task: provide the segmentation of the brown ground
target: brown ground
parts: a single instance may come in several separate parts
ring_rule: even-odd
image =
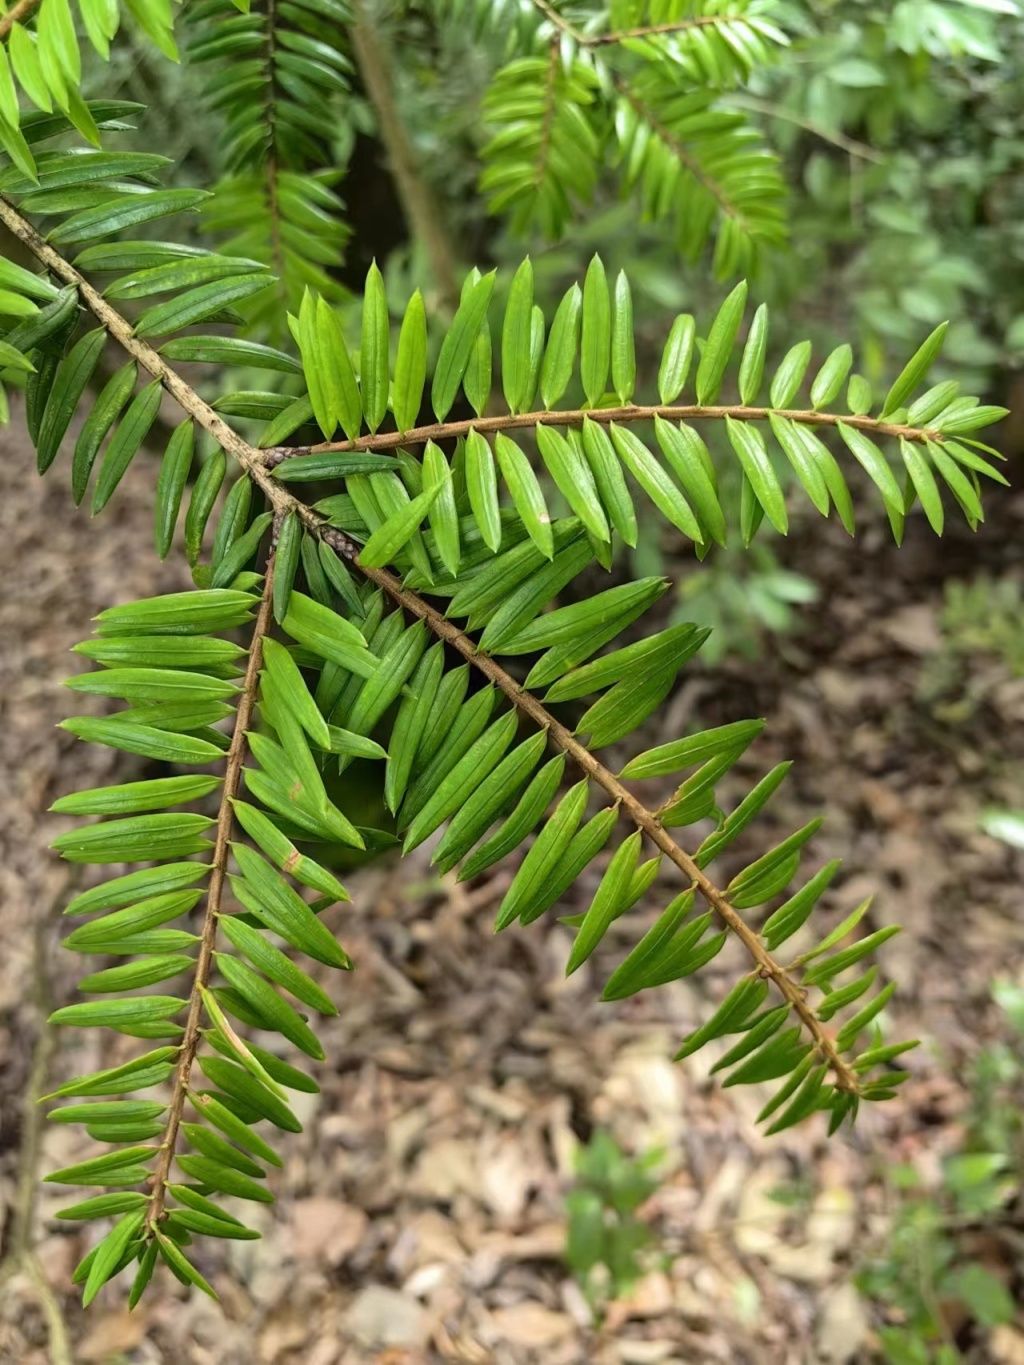
[[[822,522],[797,524],[786,557],[824,587],[799,636],[769,644],[763,663],[691,672],[662,723],[667,735],[696,715],[704,724],[756,713],[772,718],[747,775],[787,756],[798,760],[790,784],[757,833],[761,847],[827,806],[831,818],[814,844],[814,863],[841,852],[849,869],[837,909],[877,890],[874,925],[900,920],[909,931],[886,949],[885,967],[900,983],[893,1026],[925,1040],[902,1098],[865,1117],[853,1136],[826,1143],[815,1125],[766,1141],[752,1126],[760,1097],[708,1084],[704,1059],[673,1066],[672,1048],[724,985],[717,971],[616,1008],[598,1005],[588,973],[562,980],[568,937],[554,919],[494,939],[490,924],[506,873],[467,890],[432,878],[424,861],[401,875],[381,865],[349,879],[354,900],[339,924],[359,971],[345,982],[341,1016],[324,1029],[323,1094],[304,1106],[305,1134],[290,1141],[262,1242],[230,1244],[201,1262],[223,1297],[222,1309],[164,1279],[130,1318],[115,1289],[84,1315],[66,1285],[84,1246],[80,1230],[49,1217],[62,1200],[44,1185],[29,1223],[43,1282],[20,1253],[36,1155],[22,1105],[35,1060],[56,1078],[97,1064],[92,1043],[41,1033],[41,998],[68,999],[75,974],[53,928],[67,873],[45,847],[61,824],[42,812],[61,790],[130,775],[131,758],[82,746],[54,726],[70,705],[58,684],[91,615],[112,601],[183,585],[182,567],[154,561],[148,515],[152,466],[132,469],[116,505],[96,527],[71,510],[62,477],[39,484],[20,440],[0,436],[0,559],[6,592],[0,603],[1,774],[0,967],[0,1226],[10,1274],[0,1293],[0,1361],[31,1365],[42,1361],[413,1365],[439,1361],[620,1365],[714,1361],[759,1364],[871,1360],[872,1315],[850,1287],[851,1267],[887,1234],[886,1160],[913,1160],[928,1174],[957,1140],[967,1062],[997,1026],[988,987],[997,974],[1021,970],[1020,857],[976,831],[979,809],[998,800],[1023,806],[1024,682],[983,657],[938,705],[922,698],[921,669],[938,647],[942,577],[1013,564],[1024,518],[1022,496],[1007,495],[977,542],[958,532],[937,544],[915,520],[901,555],[873,528],[854,545]],[[577,1143],[601,1125],[632,1151],[663,1144],[669,1178],[645,1210],[665,1257],[597,1331],[562,1261],[565,1195]],[[1024,1333],[1006,1328],[972,1349],[974,1360],[1022,1361]],[[65,1129],[41,1134],[40,1171],[74,1159],[76,1137]],[[805,1185],[810,1203],[789,1208],[769,1197],[775,1187]]]

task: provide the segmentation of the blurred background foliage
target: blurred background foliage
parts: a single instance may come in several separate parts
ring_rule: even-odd
[[[832,344],[837,321],[860,328],[859,369],[879,385],[893,362],[944,317],[954,319],[943,352],[969,384],[998,384],[1024,356],[1024,92],[1014,75],[1024,61],[1024,23],[1015,0],[800,0],[735,0],[730,4],[630,6],[646,10],[756,11],[789,43],[765,43],[745,76],[721,79],[715,107],[741,115],[781,159],[789,240],[760,250],[750,264],[759,296],[785,308],[794,336],[808,333],[824,348]],[[205,186],[270,157],[321,171],[334,192],[335,254],[324,273],[356,290],[372,257],[387,269],[396,301],[417,285],[443,295],[447,284],[403,197],[402,174],[413,171],[417,191],[433,202],[450,262],[456,266],[518,263],[525,249],[534,256],[539,300],[551,307],[587,257],[598,250],[611,271],[627,266],[635,288],[655,305],[636,312],[652,318],[721,297],[707,251],[688,263],[663,215],[643,214],[619,167],[613,134],[597,155],[592,195],[557,224],[490,207],[479,185],[494,157],[483,158],[494,131],[493,84],[510,63],[548,49],[553,30],[530,0],[413,0],[409,3],[360,0],[355,10],[337,0],[338,21],[325,21],[337,79],[322,100],[316,137],[293,140],[287,154],[245,145],[224,94],[209,96],[212,37],[241,20],[255,26],[267,7],[254,0],[250,16],[239,16],[228,0],[202,0],[179,17],[183,62],[177,68],[128,33],[112,51],[112,72],[86,49],[94,89],[146,102],[145,141],[185,160],[188,175]],[[388,114],[395,116],[413,157],[411,167],[398,167]],[[599,6],[578,6],[596,29],[616,27]],[[694,73],[674,58],[683,88],[698,88]],[[360,31],[372,31],[372,51],[359,41]],[[382,116],[381,89],[389,93],[392,107]]]

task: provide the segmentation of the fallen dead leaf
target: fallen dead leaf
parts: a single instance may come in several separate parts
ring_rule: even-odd
[[[553,1345],[574,1331],[574,1323],[568,1315],[554,1311],[536,1303],[523,1303],[510,1307],[493,1309],[489,1315],[490,1324],[494,1331],[495,1344],[509,1344],[535,1349]]]
[[[816,1346],[822,1365],[846,1365],[858,1356],[869,1335],[870,1326],[864,1302],[854,1285],[848,1282],[837,1285],[823,1295],[815,1336]]]
[[[145,1315],[123,1311],[102,1316],[91,1322],[88,1334],[78,1343],[77,1356],[83,1362],[104,1362],[115,1356],[134,1350],[146,1338],[147,1322]]]
[[[290,1225],[293,1254],[300,1260],[326,1261],[331,1266],[340,1265],[362,1242],[369,1224],[367,1216],[361,1209],[338,1200],[323,1197],[296,1200],[291,1209]]]
[[[410,1188],[415,1194],[440,1202],[448,1202],[460,1192],[475,1194],[479,1191],[475,1152],[471,1143],[450,1137],[429,1145],[420,1154],[410,1180]]]

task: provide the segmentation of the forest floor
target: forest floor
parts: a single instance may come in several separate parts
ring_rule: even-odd
[[[435,878],[424,858],[410,870],[382,863],[347,878],[353,899],[334,922],[359,969],[342,983],[341,1015],[323,1026],[322,1094],[302,1097],[303,1134],[288,1140],[273,1207],[254,1206],[264,1239],[204,1250],[201,1267],[221,1293],[221,1307],[164,1277],[131,1316],[114,1288],[83,1315],[68,1278],[86,1245],[81,1227],[52,1220],[63,1194],[36,1177],[81,1155],[78,1136],[64,1127],[40,1130],[34,1097],[51,1082],[99,1064],[93,1038],[56,1039],[42,1024],[48,1004],[71,998],[75,965],[58,947],[58,910],[71,874],[46,848],[63,823],[44,811],[63,790],[132,776],[130,757],[84,747],[56,726],[71,702],[58,685],[90,617],[111,602],[186,585],[181,564],[158,565],[150,545],[150,465],[139,459],[100,527],[71,510],[64,479],[37,482],[22,444],[0,437],[0,655],[0,804],[0,1246],[8,1273],[0,1285],[0,1361],[16,1365],[74,1361],[180,1365],[426,1365],[433,1362],[788,1365],[871,1360],[880,1315],[852,1286],[857,1267],[887,1244],[895,1205],[892,1164],[913,1162],[927,1182],[961,1139],[971,1061],[1003,1028],[990,994],[994,979],[1021,971],[1024,930],[1020,887],[1023,857],[979,831],[979,813],[993,804],[1023,805],[1024,682],[987,654],[958,659],[939,630],[944,580],[1019,566],[1024,498],[998,492],[979,538],[955,529],[938,543],[915,516],[900,554],[873,522],[854,546],[832,525],[800,518],[783,552],[787,566],[813,576],[822,592],[789,637],[769,639],[761,660],[689,669],[650,744],[696,726],[761,714],[771,721],[726,796],[782,758],[796,760],[792,776],[756,830],[761,850],[824,809],[829,813],[806,867],[843,855],[847,875],[825,923],[873,892],[872,928],[898,920],[908,930],[884,949],[884,968],[900,985],[890,1012],[895,1035],[921,1037],[901,1098],[865,1114],[853,1134],[827,1142],[817,1121],[767,1140],[752,1122],[765,1096],[719,1088],[706,1059],[672,1064],[673,1049],[725,990],[727,958],[700,977],[612,1007],[596,1000],[611,954],[565,981],[568,934],[555,917],[494,937],[493,914],[509,871],[469,886]],[[648,1273],[596,1323],[565,1265],[565,1200],[579,1143],[603,1128],[631,1153],[662,1147],[664,1180],[642,1211],[654,1236]],[[1005,1327],[962,1345],[970,1360],[1024,1361],[1024,1332]],[[655,897],[611,935],[618,957],[656,910]],[[585,878],[575,909],[594,889]]]

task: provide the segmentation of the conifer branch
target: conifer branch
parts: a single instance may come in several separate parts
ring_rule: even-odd
[[[628,40],[664,36],[704,27],[719,26],[731,16],[720,15],[699,15],[679,20],[637,27],[625,30],[594,35],[582,35],[581,44],[587,47],[596,47],[618,44]]]
[[[691,405],[670,404],[626,404],[615,407],[562,410],[545,410],[516,414],[501,414],[447,422],[437,422],[404,431],[367,434],[351,439],[300,446],[280,446],[256,453],[257,459],[271,468],[288,458],[329,452],[382,451],[457,440],[474,431],[485,435],[539,427],[577,427],[586,419],[600,425],[649,421],[659,417],[667,421],[723,421],[727,418],[749,421],[766,421],[771,415],[800,425],[834,428],[841,424],[878,436],[901,438],[914,442],[943,441],[941,430],[889,422],[877,418],[807,409],[785,409],[737,404]]]
[[[388,411],[389,400],[399,422],[412,418],[421,409],[426,374],[427,335],[421,300],[414,298],[411,324],[403,323],[395,375],[415,382],[399,382],[389,391],[388,306],[379,272],[371,273],[364,307],[360,376],[357,381],[336,315],[322,298],[306,295],[299,314],[296,340],[308,386],[308,403],[323,433],[341,429],[358,433],[366,423],[373,434],[310,446],[258,450],[226,422],[135,329],[7,200],[0,197],[0,218],[59,282],[72,287],[109,336],[170,394],[195,424],[209,434],[264,494],[282,535],[279,576],[287,590],[278,593],[280,601],[272,605],[272,568],[268,571],[228,759],[227,776],[213,851],[213,872],[190,994],[186,999],[168,1001],[187,1015],[182,1043],[166,1053],[176,1057],[172,1103],[165,1124],[156,1126],[164,1139],[156,1150],[156,1171],[148,1179],[154,1190],[140,1216],[164,1254],[168,1253],[167,1238],[157,1230],[165,1214],[173,1220],[185,1216],[163,1205],[176,1147],[181,1129],[189,1137],[190,1125],[183,1125],[183,1110],[190,1093],[189,1078],[201,1032],[231,831],[231,802],[239,786],[261,655],[261,643],[274,611],[285,632],[303,646],[306,642],[328,641],[327,654],[347,669],[350,660],[380,680],[379,686],[395,688],[391,700],[396,698],[430,635],[462,657],[488,684],[480,695],[492,703],[500,692],[513,706],[498,722],[507,731],[515,730],[514,716],[526,718],[537,731],[530,739],[537,756],[548,744],[558,755],[552,762],[553,786],[536,789],[545,798],[532,811],[535,828],[558,786],[562,759],[569,758],[586,779],[563,798],[525,859],[503,907],[504,923],[532,917],[515,896],[534,895],[537,915],[547,906],[542,894],[522,890],[570,826],[570,818],[582,818],[589,783],[601,789],[612,802],[580,832],[566,834],[578,858],[589,848],[591,858],[601,846],[592,843],[603,829],[607,838],[618,814],[624,814],[635,829],[630,835],[633,858],[638,853],[643,837],[671,862],[686,879],[681,893],[649,933],[669,935],[666,952],[678,954],[649,972],[646,982],[635,964],[606,987],[607,999],[673,978],[659,971],[685,975],[711,958],[699,955],[709,949],[713,957],[730,934],[741,943],[751,965],[719,1012],[692,1036],[697,1047],[710,1038],[741,1030],[728,1028],[737,999],[749,1011],[768,994],[770,984],[784,1003],[758,1017],[757,1028],[772,1038],[785,1017],[793,1025],[767,1045],[768,1053],[740,1067],[737,1080],[772,1079],[783,1074],[790,1077],[763,1112],[767,1118],[776,1106],[798,1092],[772,1129],[795,1122],[816,1107],[830,1108],[834,1127],[854,1112],[860,1100],[888,1098],[904,1073],[866,1075],[871,1065],[885,1065],[906,1047],[877,1047],[845,1059],[859,1032],[885,1007],[893,988],[891,983],[848,1019],[837,1033],[828,1022],[840,1005],[856,1000],[870,987],[876,969],[834,992],[831,978],[857,963],[896,929],[889,925],[807,968],[809,959],[826,951],[866,912],[867,901],[811,952],[784,966],[775,953],[780,944],[799,928],[838,865],[829,864],[756,930],[750,926],[742,913],[765,903],[784,889],[797,871],[802,846],[818,825],[813,821],[758,859],[723,888],[704,870],[768,798],[781,777],[769,775],[747,796],[746,808],[721,819],[710,850],[702,845],[695,853],[686,853],[666,826],[693,823],[714,810],[714,783],[746,746],[735,748],[736,737],[707,739],[714,731],[687,737],[663,748],[682,750],[635,755],[623,777],[651,776],[688,767],[703,744],[720,757],[726,767],[718,769],[718,757],[685,781],[668,807],[672,815],[649,808],[591,751],[620,737],[640,723],[631,715],[631,725],[621,726],[626,717],[611,688],[594,707],[604,706],[603,717],[615,717],[581,727],[590,732],[591,748],[558,721],[539,697],[515,680],[494,655],[527,652],[544,636],[509,629],[515,614],[499,621],[493,608],[478,604],[505,581],[506,567],[497,560],[511,553],[516,566],[513,575],[530,561],[522,558],[525,551],[538,557],[525,601],[540,610],[566,580],[563,571],[578,571],[578,562],[567,551],[583,551],[579,564],[587,560],[581,525],[610,545],[612,526],[604,520],[605,505],[613,515],[614,529],[632,544],[629,518],[635,517],[627,489],[617,464],[602,466],[609,482],[603,505],[594,485],[587,494],[588,468],[582,456],[596,452],[621,462],[668,519],[698,544],[724,536],[724,516],[715,494],[710,453],[683,421],[722,420],[761,507],[777,529],[786,530],[785,496],[759,434],[751,430],[750,423],[767,420],[818,510],[825,510],[815,478],[823,484],[844,522],[852,530],[851,496],[832,454],[806,432],[800,441],[793,441],[792,427],[836,427],[881,492],[896,533],[902,530],[907,501],[882,453],[862,433],[895,437],[901,441],[901,453],[927,515],[938,532],[942,525],[938,488],[923,461],[926,453],[953,490],[971,523],[980,520],[980,503],[969,481],[939,445],[962,430],[976,430],[998,416],[1000,410],[977,405],[975,398],[958,398],[955,384],[945,381],[908,408],[923,422],[934,421],[935,427],[883,420],[882,418],[836,414],[811,408],[755,406],[764,379],[767,319],[762,306],[747,335],[739,368],[739,392],[747,401],[723,405],[717,401],[722,380],[736,351],[747,285],[738,285],[723,303],[708,331],[695,378],[695,393],[705,401],[691,404],[642,405],[624,401],[616,408],[582,407],[571,411],[538,411],[441,422],[402,431],[375,432]],[[472,585],[461,609],[453,602],[449,615],[469,619],[471,635],[412,589],[389,566],[424,566],[418,586],[430,585],[431,553],[448,568],[458,590],[460,520],[463,514],[453,501],[445,513],[451,520],[434,522],[433,500],[453,473],[447,456],[435,443],[466,437],[470,458],[483,464],[475,470],[466,498],[478,531],[494,555],[497,573],[482,597]],[[594,306],[603,297],[608,306],[607,282],[600,260],[591,263],[584,291],[574,286],[563,307],[578,306],[582,294],[582,320],[579,330],[553,328],[556,343],[550,355],[546,350],[539,383],[544,402],[556,403],[574,374],[578,346],[580,379],[592,404],[606,391],[609,370],[615,392],[624,400],[632,396],[636,382],[635,359],[628,343],[614,347],[611,365],[595,363],[594,326],[605,337],[599,345],[610,348],[609,314]],[[330,585],[324,584],[317,596],[301,535],[308,533],[349,563],[400,610],[392,613],[392,626],[397,629],[403,613],[415,619],[399,652],[404,661],[392,677],[380,678],[378,661],[369,642],[376,634],[360,635],[358,610],[351,620],[329,606]],[[308,694],[304,721],[320,739],[321,752],[334,752],[333,744],[345,746],[361,739],[379,751],[374,756],[387,757],[390,806],[405,832],[408,848],[425,838],[445,817],[435,810],[424,811],[424,782],[434,775],[421,770],[418,787],[408,788],[409,768],[396,777],[408,731],[399,728],[391,735],[397,745],[395,756],[367,737],[382,716],[373,711],[382,694],[354,709],[351,731],[331,727],[330,716],[345,719],[334,704]],[[275,467],[296,455],[425,446],[421,472],[423,493],[415,471],[409,471],[412,484],[408,489],[392,467],[396,461],[338,460],[334,472],[345,479],[369,469],[368,478],[350,483],[330,515],[297,499],[289,490],[289,480],[274,474]],[[501,448],[503,432],[526,428],[537,429],[540,454],[578,518],[575,528],[565,520],[552,524],[542,490],[523,452]],[[694,318],[682,316],[674,322],[657,384],[665,399],[684,391],[696,334]],[[288,748],[302,745],[292,721],[280,714],[271,723],[281,737],[291,738],[267,748],[267,759],[278,766],[278,778],[264,774],[265,803],[275,810],[290,810],[296,789],[288,772]],[[436,412],[448,414],[461,385],[476,410],[484,410],[486,396],[470,377],[465,355],[456,374],[451,362],[453,342],[446,338],[450,364],[439,363],[430,395]],[[937,329],[909,361],[885,397],[881,413],[902,416],[909,397],[922,380],[939,347],[944,329]],[[503,330],[502,383],[510,407],[533,400],[514,396],[534,392],[538,382],[536,364],[523,346],[508,345]],[[472,276],[448,337],[472,336],[486,321],[486,301],[493,281]],[[837,347],[810,382],[810,403],[825,406],[841,387],[853,363],[849,346]],[[811,354],[810,342],[794,347],[772,381],[771,392],[780,403],[791,403],[799,391]],[[496,471],[488,462],[507,458],[502,471],[531,544],[504,545],[504,510],[497,502]],[[254,985],[259,1000],[276,1015],[284,1032],[310,1055],[317,1055],[315,1039],[295,1012],[274,1004],[274,999]],[[330,820],[331,837],[362,847],[360,832],[323,792],[320,814],[311,818]],[[271,856],[286,871],[308,861],[280,833],[267,835],[274,850]],[[630,423],[653,420],[666,462],[665,466],[626,428]],[[529,261],[518,271],[519,299],[508,303],[514,323],[519,307],[518,333],[526,335],[522,316],[534,316],[530,296],[522,297],[523,281],[531,281]],[[966,466],[998,479],[998,471],[954,439],[945,443]],[[199,359],[213,338],[197,338],[198,349],[191,348],[189,338],[178,338],[164,349],[179,359]],[[223,584],[230,583],[247,561],[234,551],[213,561]],[[676,931],[671,917],[677,913],[685,918],[694,893],[707,902],[708,912]],[[687,958],[692,930],[698,935],[716,918],[724,929]],[[396,500],[389,509],[359,499],[380,479],[377,488],[392,489]],[[615,325],[623,314],[630,316],[628,282],[624,278],[615,283]],[[694,516],[666,467],[672,466],[684,484],[688,478],[695,488],[692,495],[704,525]],[[268,518],[256,519],[240,547],[251,559]],[[571,971],[594,949],[594,919],[573,950],[578,954]],[[580,661],[560,669],[572,688],[582,683],[584,692],[558,691],[559,699],[584,694],[596,675],[574,681],[569,677]],[[308,883],[321,889],[326,881],[328,894],[346,896],[340,885],[321,868]],[[548,427],[576,427],[579,455]],[[300,560],[313,598],[290,590]],[[332,458],[289,473],[318,478],[330,468]],[[502,732],[487,732],[480,752],[490,755],[492,766]],[[353,604],[341,585],[344,574],[331,555],[330,583]],[[445,838],[458,845],[466,828],[459,828],[459,811],[450,822]],[[869,403],[850,383],[850,405],[864,412]],[[329,939],[332,965],[347,965],[340,948]],[[430,515],[434,551],[418,529]],[[58,1022],[75,1022],[78,1008],[58,1012]],[[272,964],[286,982],[296,980],[275,957]],[[436,677],[421,695],[435,699],[440,685]],[[429,667],[443,669],[443,653],[434,650]],[[567,630],[562,613],[576,608],[558,608],[556,631]],[[641,961],[653,950],[645,937],[638,946]],[[813,1007],[807,989],[817,987],[825,993]],[[667,684],[688,656],[684,651],[665,680]],[[498,437],[493,454],[484,438],[490,432]],[[441,533],[456,535],[455,555]],[[215,958],[228,975],[228,959],[218,951]],[[612,470],[617,472],[623,498],[618,501]],[[764,1042],[760,1032],[751,1032],[752,1048]],[[159,330],[140,321],[137,329],[147,334]],[[551,668],[550,659],[536,676],[536,687],[542,686],[540,675]],[[403,796],[394,796],[400,783],[411,804],[403,804]],[[592,662],[603,669],[615,654]],[[275,365],[290,364],[288,356],[274,356]],[[60,301],[66,312],[71,302],[71,290]],[[354,535],[332,523],[330,518],[356,530]],[[259,1006],[249,1013],[251,1021],[262,1018]],[[521,754],[509,755],[517,773]],[[611,440],[598,428],[612,424]],[[268,646],[268,667],[274,663],[274,651]],[[484,486],[484,476],[491,471],[490,491]],[[318,992],[312,981],[299,989]],[[191,1159],[181,1155],[180,1163],[187,1170]],[[234,941],[235,924],[224,926]],[[478,609],[467,606],[475,592]],[[291,902],[292,910],[301,914],[300,902]],[[588,645],[589,653],[608,640]],[[926,446],[919,456],[912,443]],[[738,722],[759,729],[761,722]],[[468,859],[465,875],[475,875]],[[508,339],[515,335],[515,327],[508,326]],[[493,858],[507,855],[514,843]],[[597,616],[605,610],[605,604],[596,606]],[[614,683],[629,688],[624,677]],[[478,852],[488,866],[483,845]],[[407,711],[403,725],[413,724]],[[103,835],[86,835],[86,843]],[[288,1123],[287,1110],[277,1111]],[[556,571],[550,578],[546,561]],[[679,641],[673,638],[670,648],[677,649]],[[489,570],[479,565],[479,573],[487,575]],[[623,659],[612,668],[627,667]],[[452,842],[441,861],[452,853]],[[838,993],[839,1006],[829,997]],[[441,805],[451,799],[446,790]],[[831,1077],[823,1092],[823,1077]]]
[[[851,1094],[858,1092],[857,1077],[840,1054],[831,1035],[808,1004],[805,991],[769,951],[715,883],[677,843],[652,812],[562,724],[532,694],[524,689],[496,660],[480,650],[474,641],[422,598],[407,589],[390,571],[362,566],[356,556],[359,546],[334,530],[321,526],[317,533],[410,614],[424,621],[436,637],[445,641],[501,691],[521,713],[546,732],[551,743],[574,762],[583,773],[606,792],[634,824],[679,869],[740,942],[755,965],[756,975],[772,982],[798,1018],[813,1041],[816,1052],[833,1073],[837,1088]]]
[[[275,552],[272,548],[266,564],[260,604],[251,634],[247,665],[235,715],[231,742],[226,759],[204,915],[200,935],[200,944],[191,985],[188,1008],[165,1126],[152,1178],[152,1195],[146,1217],[147,1228],[156,1229],[162,1216],[196,1053],[202,1037],[203,995],[211,974],[234,821],[233,799],[238,795],[259,684],[264,640],[272,621]]]
[[[683,19],[600,34],[589,34],[579,29],[568,20],[547,0],[533,0],[535,8],[560,31],[570,37],[582,47],[591,48],[619,44],[627,40],[669,35],[697,28],[720,25],[727,16],[715,15],[692,16]]]
[[[268,0],[264,58],[267,86],[267,94],[263,104],[268,130],[268,151],[264,169],[268,215],[270,223],[272,266],[280,282],[278,287],[285,295],[285,260],[282,240],[279,198],[279,162],[277,146],[277,93],[275,71],[276,19],[276,0]]]
[[[131,323],[105,300],[81,273],[45,240],[4,196],[0,196],[0,220],[56,278],[77,288],[81,300],[114,340],[173,397],[180,407],[214,438],[224,451],[234,457],[262,491],[275,511],[282,515],[289,511],[292,502],[264,469],[261,454],[235,432],[153,348],[134,335]]]
[[[804,997],[804,992],[772,956],[719,889],[672,838],[650,811],[531,695],[459,629],[386,570],[360,565],[358,543],[329,527],[320,515],[289,493],[270,476],[259,452],[235,433],[154,350],[133,336],[130,325],[5,201],[0,198],[0,219],[61,279],[78,285],[84,301],[111,333],[240,464],[266,492],[278,517],[294,510],[306,528],[326,540],[408,612],[423,620],[438,638],[446,641],[496,686],[599,786],[608,794],[686,876],[745,947],[760,975],[773,982],[798,1016],[836,1078],[837,1088],[856,1093],[856,1079]],[[471,429],[496,430],[535,424],[547,417],[580,421],[585,415],[612,421],[616,410],[595,410],[571,415],[540,413],[468,423],[441,424],[409,433],[389,433],[369,440],[378,444],[350,443],[320,446],[314,449],[373,449],[435,440]],[[265,586],[225,781],[224,802],[233,794],[245,749],[235,744],[246,729],[259,669],[259,641],[270,623],[270,599]],[[212,882],[196,981],[205,985],[219,900],[218,853],[226,850],[227,836],[219,821]],[[198,1036],[198,986],[191,1000],[179,1076],[187,1079]],[[679,415],[674,409],[631,406],[618,410],[618,419]],[[697,409],[684,415],[766,415],[767,409]],[[166,1132],[177,1131],[185,1086],[176,1082],[177,1115],[173,1109]],[[165,1145],[157,1175],[157,1198],[171,1158]],[[800,414],[806,420],[825,423],[829,415],[811,412]]]
[[[604,981],[600,998],[612,1002],[695,974],[738,938],[738,978],[708,1018],[686,1033],[675,1059],[732,1036],[713,1068],[729,1085],[780,1082],[757,1116],[774,1133],[822,1112],[833,1133],[866,1102],[891,1099],[912,1073],[891,1066],[914,1042],[891,1042],[885,1010],[896,987],[865,962],[899,927],[859,931],[871,898],[787,955],[840,866],[836,858],[800,876],[815,817],[731,873],[717,862],[768,805],[791,765],[779,761],[734,802],[724,780],[766,725],[757,717],[680,733],[612,769],[595,755],[642,733],[710,632],[684,620],[634,635],[631,628],[672,585],[658,574],[565,594],[647,532],[651,507],[703,557],[767,526],[786,534],[792,490],[855,534],[855,492],[820,431],[833,430],[879,494],[897,543],[916,504],[939,536],[954,503],[973,530],[984,520],[981,479],[1006,482],[977,432],[1006,415],[944,374],[925,388],[949,324],[932,329],[877,403],[846,342],[816,360],[809,338],[774,356],[780,333],[740,279],[705,323],[684,311],[671,321],[654,378],[640,372],[630,279],[595,256],[549,315],[528,257],[503,291],[492,272],[455,279],[447,237],[433,265],[452,312],[439,338],[417,289],[395,334],[395,302],[376,263],[368,272],[357,348],[330,267],[343,238],[321,111],[349,90],[350,59],[334,38],[349,31],[404,205],[427,249],[440,222],[395,103],[389,56],[372,24],[372,1],[205,5],[194,60],[240,64],[222,97],[230,169],[206,225],[234,235],[222,253],[155,237],[150,228],[211,198],[204,190],[163,185],[164,157],[142,150],[33,148],[70,128],[121,130],[137,105],[71,98],[78,40],[59,0],[48,0],[31,21],[56,111],[9,124],[0,220],[42,269],[5,262],[4,382],[24,382],[26,424],[42,474],[71,440],[71,494],[101,512],[154,430],[165,392],[180,409],[155,481],[154,541],[166,556],[180,529],[196,588],[109,607],[77,650],[96,666],[67,680],[70,690],[125,703],[114,714],[69,716],[67,732],[184,771],[63,793],[53,811],[100,818],[59,834],[51,847],[70,863],[145,864],[73,896],[69,950],[126,959],[82,976],[82,1001],[55,1009],[47,1025],[105,1029],[159,1044],[126,1062],[67,1080],[45,1099],[86,1100],[50,1112],[112,1149],[46,1175],[47,1182],[103,1189],[58,1214],[72,1221],[116,1219],[73,1271],[85,1304],[135,1260],[133,1307],[162,1259],[181,1280],[217,1297],[186,1251],[195,1236],[248,1240],[260,1234],[219,1204],[221,1196],[270,1203],[266,1167],[283,1163],[258,1126],[301,1132],[288,1092],[316,1092],[316,1079],[244,1032],[277,1036],[317,1063],[326,1058],[309,1013],[336,1016],[339,1004],[291,954],[343,971],[353,965],[321,912],[350,897],[335,873],[343,850],[431,845],[431,863],[470,880],[520,851],[495,927],[538,921],[601,866],[589,907],[562,920],[575,930],[565,972],[575,973],[672,864],[676,891]],[[721,4],[714,16],[619,15],[620,32],[555,0],[531,0],[545,18],[529,56],[508,62],[487,91],[483,180],[495,209],[558,236],[573,205],[591,203],[612,131],[623,181],[653,220],[672,218],[679,253],[695,259],[714,229],[716,276],[745,271],[762,245],[785,240],[782,177],[756,131],[717,99],[788,39],[755,9]],[[335,775],[375,759],[387,821],[372,819]],[[265,386],[200,396],[192,365],[269,373]],[[130,10],[168,56],[176,51],[164,0],[131,0]],[[34,1276],[24,1181],[11,1246]],[[117,3],[85,25],[102,57],[119,15]],[[73,420],[98,370],[123,349],[83,423]],[[634,793],[635,782],[673,776],[674,793],[660,805]],[[224,322],[274,327],[277,346],[224,332]],[[37,1],[11,0],[0,42]],[[285,279],[287,318],[272,297],[271,256]],[[334,484],[312,507],[293,491],[303,482]],[[722,423],[721,450],[712,452],[695,426]],[[563,706],[593,698],[578,718]]]
[[[42,0],[17,0],[17,2],[7,13],[0,17],[0,41],[6,40],[11,30],[16,23],[24,23],[39,5]]]
[[[883,421],[877,418],[804,409],[798,410],[732,405],[649,405],[627,404],[620,407],[543,411],[434,423],[400,432],[380,432],[338,442],[322,442],[315,445],[258,449],[238,435],[153,348],[135,336],[130,322],[107,302],[88,280],[43,238],[6,198],[0,195],[0,220],[59,280],[77,286],[82,301],[116,341],[173,396],[183,410],[195,419],[249,474],[279,518],[296,509],[308,529],[314,529],[320,519],[309,507],[290,496],[270,471],[281,462],[297,456],[330,452],[387,450],[457,439],[475,431],[489,434],[542,426],[579,426],[585,418],[599,424],[642,422],[660,417],[666,420],[766,420],[772,415],[804,426],[837,427],[840,423],[873,435],[896,437],[915,443],[942,442],[945,438],[940,430]]]
[[[616,76],[613,83],[618,94],[630,107],[638,118],[649,127],[655,138],[661,141],[688,173],[714,200],[720,211],[725,217],[743,225],[744,219],[743,213],[732,200],[725,185],[716,177],[708,173],[701,161],[677,135],[659,119],[654,110],[640,98],[628,83],[620,77]]]

